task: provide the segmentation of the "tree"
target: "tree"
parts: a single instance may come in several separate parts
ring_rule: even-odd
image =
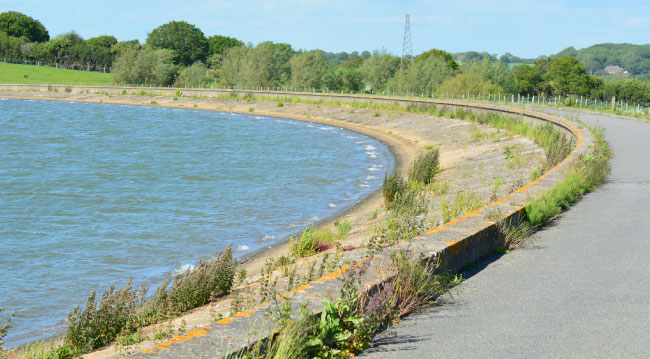
[[[197,61],[205,62],[208,52],[208,42],[202,31],[193,25],[183,21],[172,21],[168,23],[160,26],[152,31],[147,38],[146,43],[156,49],[165,49],[172,50],[174,63],[188,66]]]
[[[325,63],[320,53],[316,52],[303,52],[292,57],[290,61],[291,75],[289,83],[289,86],[293,88],[313,88],[320,89],[323,84],[323,76],[325,69]]]
[[[246,61],[251,50],[248,46],[241,46],[227,49],[222,59],[219,63],[217,72],[220,78],[221,84],[230,87],[243,85],[247,81],[245,78],[245,67],[247,66]]]
[[[472,72],[464,72],[456,76],[447,80],[440,85],[437,90],[437,94],[452,94],[459,97],[465,94],[471,94],[476,95],[482,92],[482,94],[503,92],[503,90],[497,86],[485,81],[479,74]]]
[[[265,87],[277,87],[285,85],[289,81],[291,71],[289,61],[295,52],[289,44],[281,43],[274,43],[269,41],[260,43],[256,47],[251,49],[244,62],[241,74],[246,81],[242,84],[249,87],[254,87],[258,86]]]
[[[180,72],[174,84],[175,87],[200,87],[205,85],[210,82],[210,77],[208,74],[208,69],[202,62],[197,62],[192,65],[188,67],[183,68]]]
[[[541,72],[538,66],[521,65],[516,67],[513,71],[514,78],[517,82],[518,86],[523,94],[527,95],[544,94],[543,86],[544,80]]]
[[[5,32],[7,35],[15,37],[25,37],[31,42],[44,42],[50,39],[49,33],[39,21],[19,12],[11,11],[0,14],[0,31]]]
[[[385,88],[385,85],[388,81],[395,73],[399,67],[400,62],[399,58],[389,54],[384,48],[380,51],[374,51],[372,55],[366,60],[365,60],[360,69],[363,79],[365,83],[372,86],[373,90],[378,91]]]
[[[86,44],[90,46],[96,46],[110,48],[118,43],[117,39],[113,36],[105,35],[87,39]]]
[[[553,94],[566,95],[570,94],[574,95],[589,96],[596,93],[602,85],[602,80],[586,73],[585,67],[576,58],[570,57],[565,57],[561,58],[552,58],[548,71],[545,75],[545,79],[553,90]]]
[[[457,62],[453,58],[451,54],[445,51],[436,49],[432,49],[419,55],[415,59],[415,61],[424,61],[431,57],[439,57],[446,61],[448,67],[453,70],[457,70],[459,66]]]
[[[113,82],[117,84],[140,84],[162,86],[166,86],[171,85],[174,81],[178,68],[173,62],[174,52],[170,50],[158,49],[154,49],[150,46],[146,46],[140,49],[134,46],[125,48],[123,52],[115,59],[112,70]]]
[[[466,63],[463,69],[464,72],[470,72],[474,73],[482,78],[484,82],[490,83],[501,89],[506,93],[514,94],[519,92],[519,88],[511,70],[508,65],[500,61],[492,62],[487,58],[485,58],[481,61],[470,61]]]
[[[207,38],[209,50],[210,55],[218,54],[220,55],[224,55],[227,49],[244,45],[244,43],[238,39],[226,36],[214,35]]]
[[[424,93],[425,92],[432,93],[447,79],[454,76],[455,70],[444,56],[433,55],[425,57],[424,59],[416,60],[413,65],[406,68],[398,70],[394,77],[388,81],[387,86],[390,90],[409,93],[410,92]]]

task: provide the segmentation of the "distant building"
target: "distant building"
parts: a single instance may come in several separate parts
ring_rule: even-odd
[[[608,66],[603,70],[608,74],[623,74],[627,72],[622,67],[618,66]]]
[[[464,61],[465,59],[465,55],[459,55],[456,60],[459,61]]]

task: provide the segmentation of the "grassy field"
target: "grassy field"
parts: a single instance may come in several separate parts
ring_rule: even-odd
[[[104,73],[74,70],[61,69],[45,66],[11,64],[0,62],[0,83],[18,83],[51,84],[95,85],[108,85],[112,84],[111,73]]]

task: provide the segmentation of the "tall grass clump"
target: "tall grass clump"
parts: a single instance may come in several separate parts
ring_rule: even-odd
[[[440,205],[442,220],[443,223],[447,223],[452,219],[478,209],[482,207],[484,204],[479,195],[470,191],[458,191],[452,203],[450,205],[447,198],[443,197],[440,201]]]
[[[404,181],[400,175],[396,174],[391,174],[393,175],[386,174],[382,186],[382,190],[384,201],[386,205],[390,205],[394,200],[397,194],[405,191],[407,187]]]
[[[229,293],[234,283],[236,268],[236,263],[233,259],[231,246],[219,255],[217,259],[209,262],[202,261],[197,264],[195,268],[174,276],[173,285],[167,290],[171,280],[165,281],[158,289],[151,306],[153,318],[164,318],[176,315],[207,304],[213,300]]]
[[[343,239],[347,235],[351,228],[349,221],[344,220],[335,222],[336,232],[332,232],[332,230],[326,227],[317,229],[312,226],[308,226],[297,236],[290,238],[290,247],[293,255],[298,258],[307,257],[334,247],[339,240]]]
[[[433,148],[425,153],[418,156],[414,161],[409,171],[408,176],[409,182],[418,182],[426,184],[430,184],[432,182],[433,178],[439,171],[439,151],[437,148]]]
[[[557,215],[579,199],[584,193],[592,191],[598,186],[604,182],[606,177],[610,170],[608,162],[611,157],[611,151],[608,144],[604,138],[603,130],[596,128],[589,128],[595,139],[594,150],[589,154],[582,154],[565,178],[554,187],[545,192],[526,206],[526,215],[529,222],[534,226],[541,226]]]
[[[496,235],[495,246],[504,250],[510,250],[519,248],[525,239],[531,234],[533,229],[529,222],[525,220],[517,220],[514,218],[505,218],[503,214],[500,210],[496,210],[487,214],[486,219],[495,222],[496,230]]]
[[[78,305],[68,315],[64,344],[78,353],[82,353],[100,348],[112,342],[118,337],[132,334],[142,327],[160,322],[173,316],[206,304],[212,300],[228,293],[233,286],[236,265],[230,246],[214,260],[207,262],[199,262],[195,268],[175,276],[171,288],[169,279],[159,287],[152,298],[146,299],[147,288],[134,289],[129,281],[123,289],[110,288],[97,298],[96,292],[92,292],[82,310]]]
[[[144,300],[146,289],[134,290],[130,280],[125,287],[117,290],[113,287],[104,292],[98,299],[95,290],[90,295],[83,310],[78,305],[68,315],[67,322],[68,326],[65,336],[65,341],[78,351],[88,351],[100,348],[110,343],[119,335],[124,332],[131,332],[137,329],[137,322],[136,309]]]
[[[396,194],[394,201],[387,205],[388,212],[385,224],[376,228],[370,239],[368,247],[373,248],[380,248],[392,245],[401,240],[409,240],[424,230],[424,220],[426,216],[427,206],[425,199],[421,194],[421,190],[415,190],[407,189],[402,192]]]

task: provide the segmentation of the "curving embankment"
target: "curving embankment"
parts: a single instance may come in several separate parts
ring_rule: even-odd
[[[252,92],[256,96],[275,98],[290,98],[297,97],[303,100],[341,102],[368,102],[391,105],[398,104],[403,106],[424,104],[447,108],[483,112],[498,112],[524,121],[537,122],[549,122],[574,138],[576,145],[568,157],[537,179],[527,184],[508,195],[464,216],[438,227],[431,229],[407,242],[400,243],[386,252],[408,247],[410,251],[434,258],[450,270],[457,270],[491,251],[496,233],[495,223],[486,221],[485,216],[491,210],[499,211],[506,217],[517,220],[523,216],[523,205],[546,190],[553,187],[563,179],[572,161],[581,154],[589,153],[593,138],[565,119],[532,111],[475,103],[447,101],[327,94],[321,95],[311,94],[267,92]],[[268,308],[281,305],[282,298],[275,303],[265,303],[254,308],[217,321],[216,327],[206,326],[189,332],[183,338],[169,340],[144,350],[134,357],[167,357],[180,358],[199,353],[223,354],[234,351],[248,344],[247,336],[251,326],[265,322],[264,313]],[[336,280],[347,271],[352,270],[358,265],[347,265],[318,279],[295,289],[291,294],[293,307],[300,307],[303,303],[308,309],[319,310],[320,300],[337,292],[341,283]],[[0,90],[49,92],[55,89],[59,92],[81,93],[85,91],[115,93],[138,93],[144,91],[154,94],[175,96],[177,89],[153,88],[115,88],[84,86],[59,87],[34,85],[0,85]],[[371,263],[362,281],[369,286],[375,286],[391,278],[382,270],[389,260],[385,254],[379,254],[371,258],[356,252],[343,252],[343,262],[358,263]],[[195,96],[216,97],[233,93],[243,95],[251,92],[190,89],[181,89],[182,96]]]

